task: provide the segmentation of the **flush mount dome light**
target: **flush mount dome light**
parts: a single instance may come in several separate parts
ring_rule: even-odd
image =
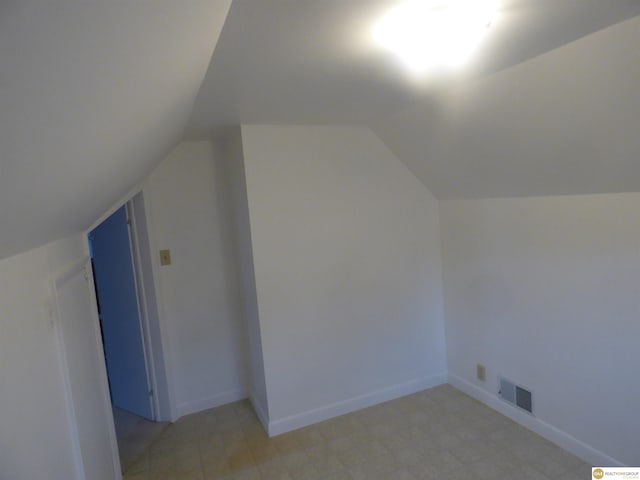
[[[413,72],[420,73],[430,71],[454,69],[463,66],[471,56],[495,18],[497,9],[496,0],[410,0],[399,5],[386,14],[374,27],[373,33],[377,44],[395,53]]]

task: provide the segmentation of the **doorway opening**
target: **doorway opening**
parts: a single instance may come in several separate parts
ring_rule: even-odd
[[[88,234],[89,249],[93,268],[100,327],[119,453],[123,473],[127,470],[168,424],[165,420],[170,420],[166,382],[153,284],[150,252],[142,194],[140,193],[114,212]]]

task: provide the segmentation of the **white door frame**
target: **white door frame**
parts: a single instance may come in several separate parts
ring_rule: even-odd
[[[146,343],[149,347],[147,354],[151,367],[150,378],[154,394],[153,398],[156,405],[156,420],[173,422],[178,419],[173,387],[174,383],[169,366],[171,364],[166,321],[166,316],[161,296],[159,264],[159,258],[156,254],[157,248],[154,241],[152,212],[149,203],[146,199],[144,190],[140,189],[130,198],[129,203],[131,207],[132,229],[136,244],[134,255],[134,269],[140,282],[139,299],[141,306],[144,332]]]
[[[123,197],[100,217],[84,234],[88,234],[123,205],[127,205],[131,226],[132,253],[143,337],[148,368],[149,383],[153,391],[152,403],[155,421],[172,421],[178,419],[174,395],[173,380],[170,374],[170,352],[168,346],[164,311],[159,286],[159,265],[155,254],[156,248],[154,244],[151,208],[145,198],[145,193],[142,185],[138,185]]]
[[[133,203],[133,199],[125,203],[125,208],[129,238],[129,250],[134,280],[134,285],[140,330],[147,382],[147,386],[150,391],[149,402],[152,416],[151,420],[157,421],[159,417],[159,403],[157,399],[157,383],[154,363],[150,360],[153,358],[153,349],[149,332],[150,327],[147,312],[146,292],[141,264],[140,250]]]
[[[98,361],[99,379],[103,411],[108,432],[114,475],[116,480],[121,480],[121,467],[110,398],[104,354],[99,326],[99,321],[91,261],[89,257],[85,257],[60,273],[51,280],[50,291],[54,306],[52,310],[56,335],[56,340],[60,370],[63,378],[63,388],[67,413],[67,419],[71,435],[71,442],[76,480],[92,480],[86,478],[85,469],[82,457],[77,420],[75,412],[66,352],[67,348],[62,330],[62,319],[57,292],[61,286],[78,275],[82,275],[86,282],[88,299],[92,310],[90,321],[95,348]]]

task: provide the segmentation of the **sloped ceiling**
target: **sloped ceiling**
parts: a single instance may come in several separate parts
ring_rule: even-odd
[[[317,2],[234,0],[189,122],[188,135],[194,138],[205,137],[218,127],[244,123],[352,123],[369,125],[438,198],[512,196],[633,191],[640,189],[639,115],[640,33],[640,0],[500,0],[500,12],[474,62],[465,71],[448,77],[415,79],[399,68],[394,59],[374,46],[369,33],[374,20],[396,0],[325,0]]]
[[[3,0],[0,7],[0,259],[85,229],[137,182],[180,140],[232,0],[137,0],[133,1],[41,0]]]
[[[607,193],[640,191],[640,21],[640,17],[635,17],[497,74],[460,86],[435,102],[421,104],[377,122],[374,130],[438,198],[465,197],[503,197]]]
[[[395,58],[375,45],[371,33],[374,22],[400,0],[234,0],[190,119],[188,134],[194,138],[209,135],[214,127],[244,123],[347,123],[370,124],[385,116],[420,103],[436,101],[452,86],[469,82],[523,62],[640,13],[640,0],[499,0],[500,12],[474,61],[464,72],[444,78],[413,78],[397,64]]]
[[[438,197],[467,196],[529,195],[639,190],[637,128],[640,96],[634,95],[640,69],[640,24],[633,17],[640,14],[640,0],[501,0],[501,12],[474,64],[458,77],[417,80],[406,75],[389,55],[373,47],[370,36],[371,23],[397,0],[124,0],[102,1],[70,0],[3,0],[0,9],[0,259],[87,228],[131,188],[183,138],[209,137],[219,127],[249,123],[355,123],[369,125]]]

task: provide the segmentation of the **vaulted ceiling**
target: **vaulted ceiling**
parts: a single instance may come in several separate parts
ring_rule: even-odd
[[[453,88],[434,102],[420,103],[378,121],[374,129],[391,150],[440,198],[467,197],[497,197],[590,194],[640,191],[640,51],[640,17],[636,17],[493,75]]]
[[[0,8],[0,259],[13,254],[86,229],[108,208],[144,177],[181,138],[232,0],[116,0],[98,1],[76,0],[2,0]]]
[[[150,0],[88,2],[84,0],[4,0],[0,10],[0,258],[85,229],[150,171],[181,139],[210,137],[220,127],[245,123],[356,123],[370,125],[407,166],[439,197],[561,194],[640,190],[640,143],[636,134],[640,119],[640,97],[636,91],[640,78],[640,2],[632,0],[501,0],[500,14],[472,64],[456,76],[417,79],[406,74],[389,55],[373,47],[370,37],[371,23],[396,0]]]
[[[400,0],[234,0],[198,97],[187,133],[194,137],[207,135],[213,127],[246,123],[372,123],[387,115],[423,102],[428,103],[441,97],[454,86],[468,83],[530,59],[640,13],[640,1],[631,0],[499,0],[499,13],[475,59],[465,70],[445,77],[416,78],[408,74],[391,55],[377,47],[372,38],[372,27],[379,17]]]

